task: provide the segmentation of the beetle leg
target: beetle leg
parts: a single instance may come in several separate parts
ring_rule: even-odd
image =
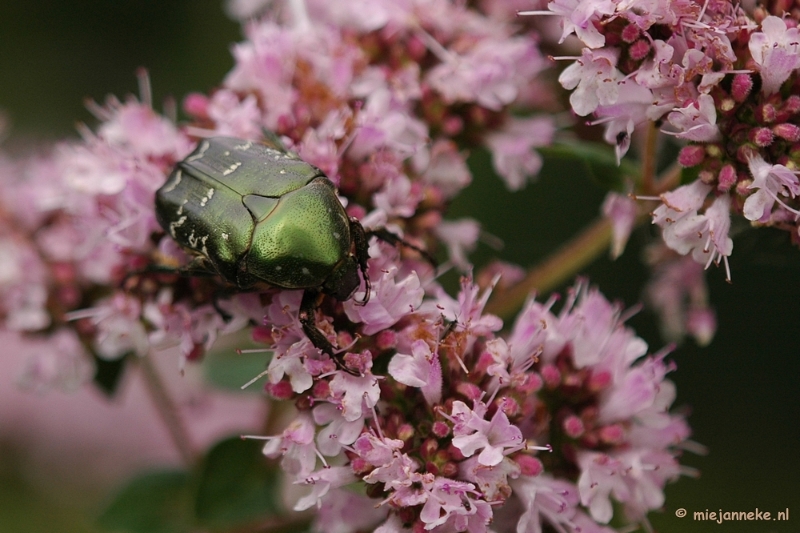
[[[164,265],[154,264],[149,265],[141,269],[128,272],[125,274],[119,285],[121,287],[126,288],[130,279],[138,276],[150,274],[172,274],[184,277],[212,277],[220,275],[207,260],[205,257],[197,256],[192,261],[185,265],[178,267]]]
[[[438,266],[437,262],[429,252],[403,239],[394,233],[384,228],[379,228],[366,232],[367,237],[374,236],[383,241],[394,246],[402,245],[415,251],[421,255],[428,263],[435,268]]]
[[[366,232],[358,219],[350,217],[350,231],[355,247],[355,256],[365,283],[365,294],[362,300],[356,303],[362,306],[366,304],[370,297],[371,291],[371,283],[368,274],[368,261],[369,257],[368,250],[368,237]]]
[[[351,370],[346,367],[341,354],[336,354],[333,346],[330,342],[316,326],[315,317],[315,313],[321,293],[316,289],[306,289],[303,294],[298,317],[304,332],[314,346],[330,357],[340,369],[352,374],[357,375]]]

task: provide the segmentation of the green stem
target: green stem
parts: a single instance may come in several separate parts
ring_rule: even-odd
[[[559,249],[542,263],[532,268],[521,282],[506,290],[495,292],[486,307],[486,311],[504,318],[509,318],[519,310],[532,291],[548,292],[574,276],[579,271],[592,262],[597,256],[608,248],[612,235],[610,222],[605,218],[597,220]]]
[[[186,466],[191,468],[195,463],[196,455],[191,444],[189,434],[179,414],[178,409],[168,392],[166,387],[149,355],[147,355],[138,359],[147,388],[159,414]]]
[[[596,220],[541,263],[530,269],[522,281],[505,290],[494,292],[486,307],[486,311],[505,319],[512,317],[523,305],[531,292],[547,293],[573,277],[578,272],[590,264],[609,247],[612,237],[611,225],[608,219],[602,218]],[[656,144],[654,133],[646,139],[646,155],[643,165],[643,173],[651,176],[644,185],[650,194],[656,194],[673,189],[680,182],[681,168],[677,164],[665,170],[659,178],[653,180],[654,153]],[[647,221],[649,211],[655,203],[643,201],[641,205],[635,227]]]

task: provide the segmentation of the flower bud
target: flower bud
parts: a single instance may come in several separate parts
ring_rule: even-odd
[[[774,126],[771,131],[778,137],[785,140],[792,142],[800,141],[800,127],[794,124],[788,123],[785,123]]]
[[[702,145],[688,145],[681,149],[678,156],[678,163],[685,168],[696,166],[703,162],[706,154],[705,149]]]
[[[731,88],[731,95],[736,102],[741,103],[749,96],[753,86],[753,81],[749,74],[738,74],[734,76]]]

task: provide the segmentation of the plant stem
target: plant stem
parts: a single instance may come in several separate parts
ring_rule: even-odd
[[[531,269],[523,280],[507,290],[495,292],[486,307],[486,311],[504,318],[509,318],[520,309],[532,291],[547,292],[569,279],[577,272],[589,264],[601,253],[609,247],[612,235],[610,222],[605,218],[598,219],[540,264]]]
[[[522,281],[505,290],[494,292],[486,307],[486,311],[505,319],[512,317],[524,304],[532,291],[548,292],[574,276],[578,272],[591,263],[610,246],[612,236],[611,225],[608,219],[602,218],[596,220],[544,261],[530,269]],[[681,167],[676,164],[668,168],[657,178],[653,179],[657,130],[653,127],[648,133],[642,171],[646,181],[641,185],[651,194],[658,194],[672,189],[680,183]],[[642,224],[646,219],[652,202],[642,201],[635,226]]]
[[[173,442],[187,467],[193,467],[196,457],[188,432],[179,414],[177,407],[167,391],[166,387],[149,355],[147,355],[138,359],[148,391],[164,424],[168,431]]]

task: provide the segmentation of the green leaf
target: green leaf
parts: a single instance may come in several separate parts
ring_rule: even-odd
[[[96,371],[93,380],[94,384],[103,392],[109,396],[113,396],[121,380],[126,365],[127,359],[130,354],[129,354],[114,360],[106,360],[96,356],[94,357]]]
[[[624,159],[618,166],[613,149],[608,145],[596,143],[576,142],[572,144],[556,144],[546,147],[536,148],[544,157],[564,158],[577,161],[581,163],[587,176],[606,189],[624,192],[627,187],[627,180],[638,175],[638,168],[632,163]]]
[[[262,520],[279,511],[280,490],[278,483],[277,469],[270,465],[261,452],[261,442],[234,437],[220,442],[211,449],[201,468],[195,503],[195,514],[200,524],[210,528],[228,528],[257,520]]]
[[[120,491],[98,519],[98,526],[109,531],[129,533],[180,533],[193,531],[191,504],[190,475],[183,471],[162,471],[143,475],[132,480]]]
[[[692,167],[685,168],[687,167],[682,168],[681,172],[681,176],[680,183],[684,185],[694,182],[698,178],[701,167],[700,164],[696,166]]]

